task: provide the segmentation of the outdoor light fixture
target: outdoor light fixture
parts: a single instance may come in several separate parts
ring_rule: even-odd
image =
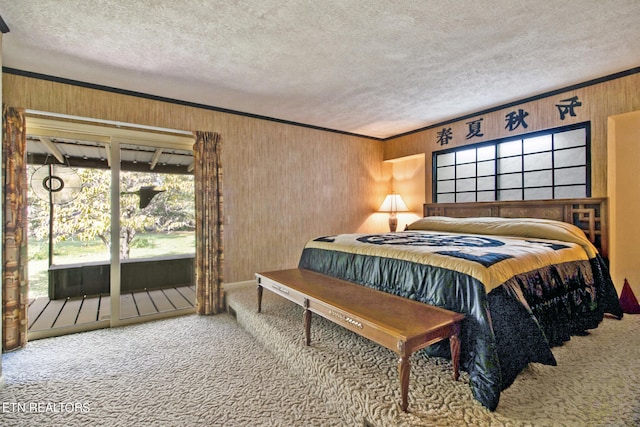
[[[131,194],[138,195],[139,199],[139,209],[142,209],[149,205],[152,199],[158,194],[166,191],[166,190],[159,188],[155,186],[142,186],[139,190],[132,192],[120,192],[121,195],[127,194]]]
[[[397,221],[396,212],[405,212],[410,211],[399,194],[392,193],[386,196],[382,204],[378,210],[380,212],[386,212],[390,213],[389,220],[389,227],[391,232],[395,232],[397,228]]]
[[[157,194],[165,191],[164,189],[160,189],[154,186],[144,186],[139,189],[138,194],[140,199],[139,202],[139,208],[142,209],[146,207],[150,202]]]

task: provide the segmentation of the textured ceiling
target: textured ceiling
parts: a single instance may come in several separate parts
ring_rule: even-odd
[[[357,134],[385,138],[495,106],[640,66],[640,0],[456,0],[399,1],[389,0],[247,0],[243,1],[171,0],[0,0],[0,14],[11,31],[3,36],[3,66],[11,68],[201,104]]]

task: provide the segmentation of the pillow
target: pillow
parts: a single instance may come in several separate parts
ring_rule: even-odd
[[[422,218],[408,225],[406,230],[419,230],[438,231],[471,234],[496,235],[538,239],[554,240],[575,243],[583,247],[590,258],[597,256],[597,249],[587,238],[583,231],[575,225],[564,222],[537,218],[512,218],[490,217],[459,218],[436,216]]]

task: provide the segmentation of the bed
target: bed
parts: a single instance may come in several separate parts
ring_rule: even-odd
[[[526,202],[491,202],[424,205],[424,217],[407,226],[403,232],[372,234],[344,234],[318,237],[306,243],[300,258],[299,267],[465,314],[461,335],[462,347],[461,368],[469,373],[471,390],[476,400],[492,411],[497,407],[501,391],[508,387],[527,364],[534,362],[556,366],[551,348],[569,340],[572,335],[588,333],[588,329],[596,328],[606,312],[620,319],[622,314],[616,292],[607,269],[606,199],[591,198]],[[450,357],[448,342],[425,349],[430,356]]]

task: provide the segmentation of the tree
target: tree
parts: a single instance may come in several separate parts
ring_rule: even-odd
[[[195,219],[193,185],[193,175],[172,175],[155,173],[121,172],[120,177],[120,229],[120,259],[129,259],[131,244],[139,231],[151,231],[166,232],[195,229]],[[67,239],[74,238],[84,241],[99,239],[109,248],[111,228],[110,189],[110,170],[86,169],[76,169],[82,180],[82,190],[74,201],[67,204],[54,206],[54,243]],[[49,229],[49,203],[40,199],[29,189],[29,231],[31,236],[40,239],[48,239]],[[146,208],[140,209],[137,191],[144,186],[156,186],[166,190],[157,195]],[[31,172],[37,167],[30,166]]]

